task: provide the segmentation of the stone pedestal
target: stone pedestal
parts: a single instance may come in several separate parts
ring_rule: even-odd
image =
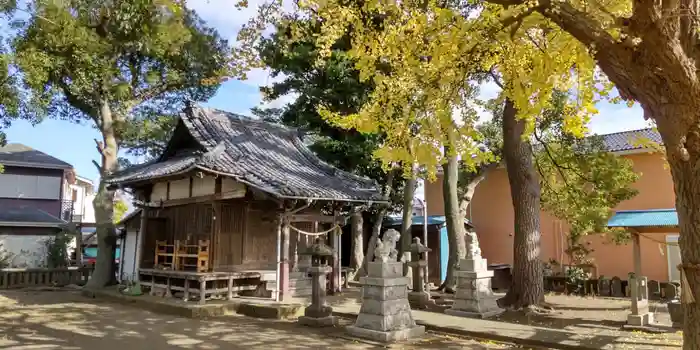
[[[312,304],[305,308],[304,316],[299,317],[298,322],[303,325],[318,327],[334,326],[337,325],[337,318],[332,315],[332,308],[326,304],[326,277],[333,269],[329,266],[315,266],[307,268],[312,277]]]
[[[412,282],[412,291],[408,293],[408,298],[410,306],[417,309],[424,309],[428,308],[432,301],[429,293],[426,289],[425,282],[426,277],[425,274],[427,265],[426,254],[432,250],[421,244],[420,238],[416,237],[410,247],[411,257],[412,261],[408,264],[411,268],[413,278]]]
[[[406,340],[421,336],[425,333],[425,327],[416,325],[412,315],[407,296],[409,279],[403,276],[403,263],[393,261],[381,262],[368,262],[368,276],[360,279],[363,286],[361,310],[354,325],[347,327],[347,331],[351,335],[376,341],[387,342]]]
[[[496,297],[493,293],[491,287],[491,279],[494,275],[493,271],[488,271],[486,259],[477,256],[472,258],[464,259],[460,260],[460,270],[455,272],[457,280],[457,289],[454,302],[450,309],[445,310],[446,314],[457,316],[477,318],[489,318],[500,314],[504,311],[498,307]]]
[[[630,274],[629,278],[631,307],[631,312],[628,316],[627,321],[627,326],[638,327],[643,327],[652,325],[654,322],[654,317],[653,313],[649,312],[648,292],[647,283],[647,278],[645,277],[637,278],[634,274]]]
[[[426,264],[425,261],[415,261],[408,264],[412,267],[413,277],[412,285],[413,284],[412,291],[408,292],[408,299],[411,307],[417,309],[426,309],[431,302],[430,294],[425,290],[425,286],[423,282],[424,273]]]

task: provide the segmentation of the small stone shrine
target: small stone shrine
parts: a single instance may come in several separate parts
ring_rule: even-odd
[[[324,243],[322,238],[317,238],[314,244],[306,248],[300,255],[311,256],[311,266],[306,269],[311,276],[312,282],[312,303],[304,311],[304,316],[299,317],[298,322],[304,325],[318,327],[337,326],[337,317],[332,316],[332,308],[326,304],[326,275],[332,271],[332,267],[328,265],[328,260],[334,255],[334,251]]]
[[[378,239],[375,251],[375,261],[367,263],[368,276],[360,278],[363,286],[361,310],[354,325],[347,327],[348,333],[353,336],[384,342],[400,341],[422,336],[425,332],[425,327],[416,325],[411,313],[407,295],[409,279],[403,276],[403,263],[397,261],[398,252],[395,248],[400,236],[397,230],[390,229],[384,233],[384,242]]]
[[[432,251],[421,243],[420,238],[416,237],[410,247],[411,257],[412,261],[407,264],[412,267],[413,277],[413,286],[412,291],[408,293],[408,300],[412,308],[423,309],[427,308],[431,301],[429,292],[425,288],[425,269],[427,266],[427,261],[425,258],[425,253]]]
[[[460,268],[455,273],[457,280],[457,289],[454,302],[450,309],[445,310],[446,314],[465,317],[486,318],[492,317],[500,314],[504,311],[498,307],[496,297],[493,293],[491,286],[491,282],[494,272],[487,269],[487,263],[486,259],[482,258],[477,236],[475,232],[471,231],[466,233],[465,238],[467,249],[466,257],[460,261]]]
[[[654,323],[654,314],[649,311],[649,303],[647,283],[647,277],[637,277],[634,273],[630,273],[628,279],[630,288],[631,308],[631,312],[628,316],[627,321],[627,326],[638,327],[648,326]]]

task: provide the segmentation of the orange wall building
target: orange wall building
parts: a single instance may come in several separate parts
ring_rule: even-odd
[[[501,167],[488,173],[485,179],[478,185],[467,215],[474,225],[479,238],[483,255],[490,264],[502,263],[513,264],[513,210],[508,179],[505,167]],[[639,147],[635,140],[641,137],[660,142],[659,134],[650,129],[639,130],[603,135],[607,147],[610,151],[633,161],[635,171],[640,174],[640,179],[633,185],[639,192],[637,196],[620,204],[615,210],[635,210],[675,208],[675,196],[671,175],[661,154]],[[677,242],[677,233],[641,235],[642,265],[642,274],[652,280],[665,281],[678,279],[677,270],[668,268],[681,262],[677,245],[667,245],[666,242]],[[625,280],[629,272],[633,271],[633,256],[631,243],[623,245],[611,244],[604,235],[590,235],[583,240],[590,242],[590,247],[595,251],[589,256],[594,259],[599,275],[610,277],[617,276]],[[541,212],[541,259],[546,262],[553,259],[559,262],[568,263],[565,253],[566,245],[567,224],[545,212]],[[428,215],[444,215],[444,209],[442,193],[442,175],[434,182],[425,184],[425,196],[428,206]]]

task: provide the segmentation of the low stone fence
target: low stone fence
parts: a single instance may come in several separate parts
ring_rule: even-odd
[[[93,270],[91,267],[69,267],[65,268],[12,268],[0,269],[0,289],[23,288],[29,287],[52,286],[62,286],[70,284],[81,284],[87,282],[91,275]]]
[[[618,277],[608,278],[589,279],[576,284],[568,283],[567,278],[559,276],[548,276],[544,278],[544,289],[548,292],[572,294],[584,296],[590,296],[629,297],[630,293],[627,281]],[[669,300],[673,299],[677,296],[679,284],[676,282],[661,282],[653,280],[649,280],[647,284],[649,291],[649,299],[654,300]]]

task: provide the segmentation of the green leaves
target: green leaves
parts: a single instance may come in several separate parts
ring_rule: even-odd
[[[585,247],[580,245],[580,237],[592,233],[608,233],[606,225],[612,211],[618,204],[635,196],[639,192],[631,186],[640,178],[633,168],[630,160],[609,152],[600,136],[577,137],[567,130],[565,116],[567,94],[555,91],[552,103],[553,108],[548,110],[538,124],[538,128],[534,134],[536,141],[535,164],[542,180],[542,202],[544,209],[558,218],[566,221],[569,225],[570,254],[581,259],[588,253]]]
[[[156,154],[175,123],[165,120],[183,109],[185,101],[204,101],[214,95],[219,85],[228,74],[228,62],[230,54],[228,43],[179,0],[121,0],[105,2],[82,0],[52,1],[36,0],[29,3],[30,16],[27,20],[19,22],[19,32],[12,42],[11,65],[21,71],[21,80],[16,82],[26,94],[19,99],[38,113],[70,121],[92,120],[99,129],[108,124],[111,132],[115,134],[119,145],[132,149],[132,154]],[[0,85],[0,99],[4,95]],[[4,71],[0,67],[0,80]]]
[[[106,100],[119,119],[126,119],[139,112],[142,105],[164,107],[168,110],[180,108],[185,99],[204,100],[213,95],[226,71],[228,44],[212,29],[206,26],[195,13],[183,7],[180,1],[157,0],[98,2],[84,0],[54,1],[38,1],[32,2],[30,18],[22,25],[19,35],[14,39],[15,62],[21,70],[24,87],[31,91],[33,101],[40,103],[51,113],[69,120],[91,118],[99,125],[100,121],[98,100]]]

